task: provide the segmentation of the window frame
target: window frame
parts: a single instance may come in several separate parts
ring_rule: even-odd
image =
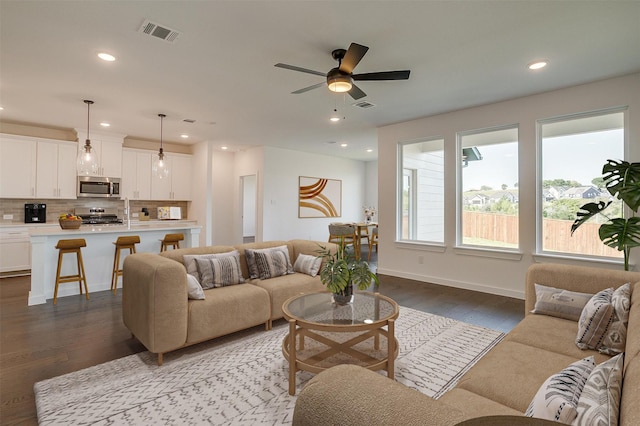
[[[614,265],[624,265],[623,259],[614,258],[606,256],[600,256],[583,254],[548,251],[543,250],[543,243],[544,239],[543,232],[543,210],[544,206],[542,201],[543,193],[543,148],[542,150],[543,134],[542,129],[543,125],[567,121],[620,113],[623,113],[623,160],[629,161],[629,117],[628,106],[615,106],[617,107],[606,108],[589,111],[568,114],[536,120],[536,199],[535,203],[536,213],[536,246],[533,255],[534,260],[539,261],[558,259],[581,262],[587,261],[595,263]],[[626,217],[629,213],[624,205],[623,215]]]

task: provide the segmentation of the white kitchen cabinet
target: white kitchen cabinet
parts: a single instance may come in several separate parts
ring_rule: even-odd
[[[132,200],[151,200],[151,176],[152,154],[150,151],[146,152],[124,149],[122,150],[122,176],[121,185],[122,193],[121,198],[128,198]]]
[[[164,179],[159,178],[152,173],[151,178],[151,199],[156,200],[176,200],[187,201],[191,199],[191,188],[192,184],[191,173],[191,156],[169,153],[165,156],[168,163],[170,173],[168,178]]]
[[[30,238],[28,228],[22,227],[4,228],[0,230],[0,272],[4,275],[11,275],[30,270],[31,266],[30,257]]]
[[[35,197],[36,176],[36,141],[32,138],[4,134],[0,136],[0,198],[31,198]]]
[[[76,199],[76,154],[77,144],[73,142],[67,142],[39,140],[37,143],[36,197],[41,198],[49,198],[72,199]]]
[[[116,135],[104,134],[96,132],[90,132],[91,147],[97,152],[99,165],[98,176],[121,178],[122,174],[123,150],[122,146],[124,138],[124,135]],[[86,131],[76,129],[78,136],[78,150],[83,149],[86,139]]]

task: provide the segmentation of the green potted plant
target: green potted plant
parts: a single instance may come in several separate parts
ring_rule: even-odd
[[[631,218],[611,218],[603,212],[611,205],[612,201],[607,202],[589,203],[583,205],[577,213],[577,217],[571,228],[571,235],[585,222],[596,215],[602,215],[608,220],[599,227],[599,237],[603,243],[624,253],[624,269],[629,271],[629,254],[631,248],[640,246],[640,217],[636,216],[640,203],[640,163],[631,163],[619,160],[608,160],[603,167],[603,179],[607,189],[610,194],[623,202],[631,211]]]
[[[355,286],[360,290],[365,290],[371,285],[372,279],[376,284],[380,284],[377,275],[371,271],[369,264],[365,260],[358,259],[351,253],[345,250],[343,246],[338,245],[337,251],[333,251],[323,246],[318,252],[324,262],[320,272],[320,277],[322,282],[334,295],[335,302],[339,304],[346,304],[350,302],[353,291],[353,286]]]

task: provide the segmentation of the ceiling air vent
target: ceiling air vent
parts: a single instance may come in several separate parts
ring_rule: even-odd
[[[180,36],[180,32],[169,28],[163,25],[149,21],[150,20],[145,20],[139,29],[139,32],[161,39],[170,43],[174,43],[179,36]]]
[[[352,105],[359,108],[366,109],[371,108],[377,106],[367,101],[360,101],[353,104]]]
[[[192,124],[195,123],[196,120],[194,119],[183,119],[183,123],[184,122]]]

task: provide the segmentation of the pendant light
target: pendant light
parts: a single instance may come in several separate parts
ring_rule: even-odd
[[[89,133],[90,113],[90,105],[94,103],[92,100],[84,100],[84,103],[87,104],[87,130],[85,144],[79,148],[77,160],[77,171],[78,175],[99,175],[99,164],[96,151],[91,145]]]
[[[152,171],[154,176],[160,179],[167,179],[169,176],[169,170],[166,157],[163,151],[163,119],[167,116],[164,114],[158,114],[161,120],[160,133],[160,146],[159,151],[157,157],[153,160]]]

